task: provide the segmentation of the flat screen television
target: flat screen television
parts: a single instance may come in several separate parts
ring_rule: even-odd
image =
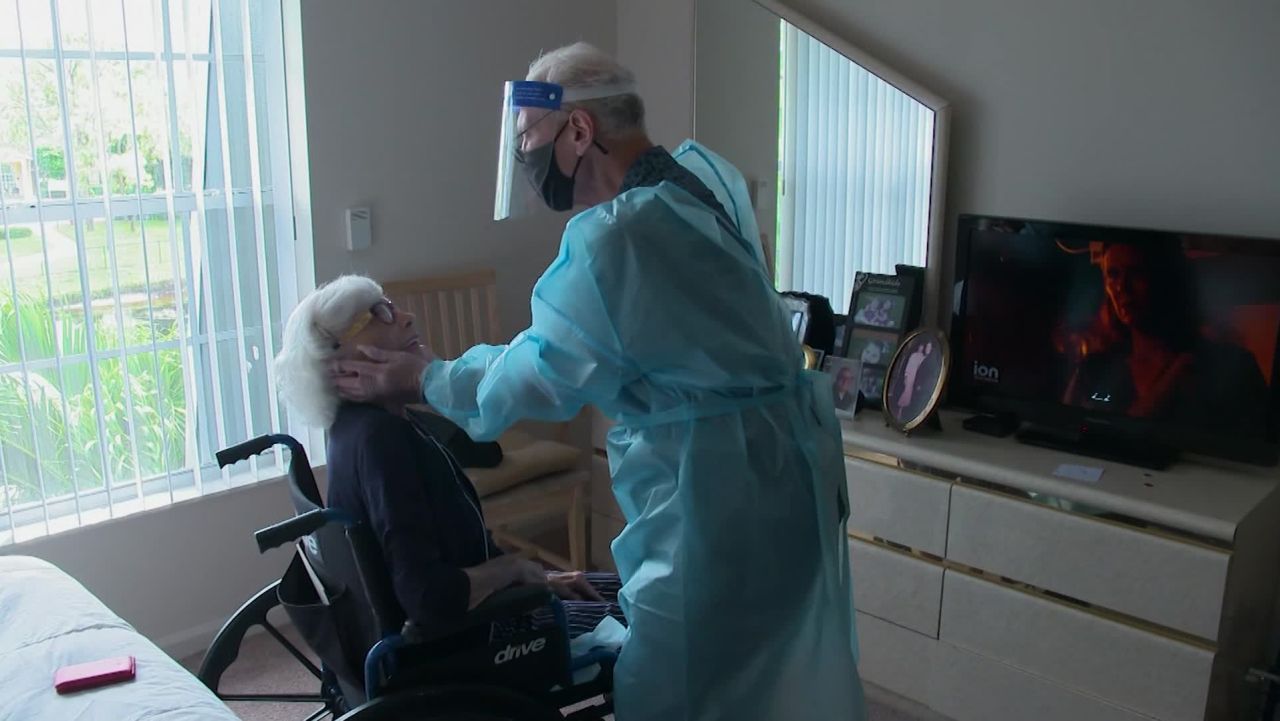
[[[1025,440],[1081,443],[1081,453],[1091,448],[1170,451],[1181,450],[1262,464],[1276,463],[1280,398],[1280,240],[1109,227],[963,214],[958,223],[950,403],[981,411],[1013,414],[1027,425]]]

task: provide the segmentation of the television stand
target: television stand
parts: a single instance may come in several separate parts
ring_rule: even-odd
[[[1016,439],[1025,444],[1065,451],[1081,455],[1119,462],[1153,470],[1166,470],[1176,459],[1179,451],[1171,446],[1119,434],[1093,431],[1073,432],[1026,423],[1016,434]]]
[[[1266,690],[1247,676],[1248,668],[1271,668],[1280,631],[1280,541],[1280,478],[1274,469],[1199,460],[1189,453],[1163,473],[1099,460],[1106,472],[1093,481],[1054,475],[1065,454],[974,432],[958,432],[964,412],[943,410],[944,433],[905,437],[869,413],[843,422],[846,477],[850,502],[848,544],[860,654],[857,673],[865,681],[927,706],[944,717],[964,721],[1004,720],[1215,721],[1256,718]]]

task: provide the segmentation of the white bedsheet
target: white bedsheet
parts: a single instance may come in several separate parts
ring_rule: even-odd
[[[0,721],[52,721],[233,720],[237,717],[192,675],[123,621],[70,576],[43,560],[20,556],[0,556]],[[53,690],[54,671],[63,666],[131,654],[137,658],[137,676],[135,681],[61,696]]]

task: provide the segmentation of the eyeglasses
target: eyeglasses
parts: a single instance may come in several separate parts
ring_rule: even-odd
[[[347,330],[334,341],[333,347],[336,349],[359,333],[368,325],[371,320],[376,320],[385,325],[393,325],[396,317],[396,308],[392,301],[385,297],[370,306],[366,312],[357,318]]]
[[[528,138],[528,133],[548,118],[556,115],[558,111],[553,110],[544,114],[536,120],[530,123],[523,130],[518,130],[516,136],[517,140],[515,150],[515,156],[517,161],[522,164],[527,162],[529,150],[524,149],[524,145]],[[559,133],[557,133],[556,140],[559,136]]]

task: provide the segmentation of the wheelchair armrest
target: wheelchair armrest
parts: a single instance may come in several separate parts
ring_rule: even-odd
[[[522,585],[508,588],[495,592],[473,609],[467,612],[458,623],[446,629],[434,629],[429,633],[411,622],[407,623],[403,635],[412,643],[425,643],[448,637],[454,634],[501,620],[517,617],[547,606],[553,602],[554,596],[547,586],[535,585]]]
[[[335,509],[317,508],[255,532],[254,536],[261,554],[262,553],[310,534],[329,523],[334,522],[349,526],[354,523],[346,514]]]
[[[525,614],[548,605],[553,601],[554,596],[548,587],[543,585],[522,585],[503,589],[494,593],[466,614],[463,623],[470,627]]]

